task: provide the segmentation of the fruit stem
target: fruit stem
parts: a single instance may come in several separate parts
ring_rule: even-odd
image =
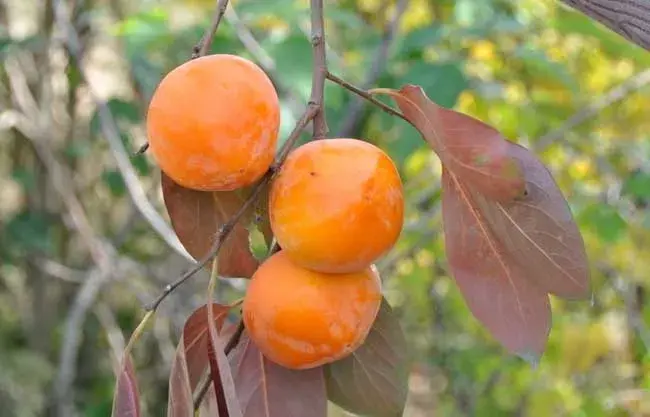
[[[407,122],[410,124],[412,123],[400,112],[387,105],[375,98],[368,92],[350,83],[335,75],[328,71],[326,75],[327,79],[340,86],[359,96],[383,110],[391,115],[396,116]]]

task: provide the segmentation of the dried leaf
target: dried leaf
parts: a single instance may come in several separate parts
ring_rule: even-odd
[[[488,225],[494,241],[501,245],[508,258],[525,268],[525,276],[547,292],[568,299],[587,298],[590,294],[590,272],[584,242],[569,206],[549,171],[530,151],[519,145],[511,143],[509,152],[525,169],[527,195],[507,203],[494,203],[478,193],[472,191],[472,199]]]
[[[164,202],[171,220],[171,224],[179,239],[186,249],[195,259],[199,260],[208,254],[217,236],[219,228],[229,220],[240,208],[245,200],[242,190],[226,192],[205,192],[197,191],[183,187],[177,184],[161,171],[161,182]],[[259,264],[249,249],[249,233],[242,218],[234,227],[221,249],[219,259],[219,275],[229,277],[243,277],[250,278]],[[253,219],[250,213],[247,220]]]
[[[168,417],[194,417],[193,394],[201,378],[209,363],[208,352],[208,322],[207,305],[203,305],[194,311],[186,321],[171,369],[169,383]],[[214,303],[213,310],[216,325],[221,328],[230,307]]]
[[[244,331],[239,344],[232,354],[230,360],[238,397],[244,417],[327,417],[327,398],[322,366],[306,370],[293,370],[282,367],[265,358]]]
[[[140,417],[140,405],[138,385],[132,361],[129,355],[123,359],[120,372],[117,379],[113,402],[112,417]]]
[[[509,156],[509,142],[494,128],[467,115],[444,108],[429,100],[422,88],[414,85],[407,85],[398,90],[380,89],[376,91],[388,93],[396,102],[404,115],[416,128],[439,156],[444,166],[452,172],[467,187],[475,189],[490,199],[498,201],[508,201],[523,194],[525,188],[523,168]]]
[[[507,349],[531,361],[536,361],[544,351],[551,325],[551,311],[547,293],[527,278],[528,270],[523,268],[520,262],[505,251],[499,241],[495,239],[483,214],[472,199],[472,193],[452,174],[443,167],[443,199],[442,203],[444,232],[447,257],[452,274],[472,313]]]
[[[357,350],[347,357],[326,366],[325,371],[328,399],[345,409],[356,414],[378,416],[402,416],[408,392],[408,360],[406,339],[399,322],[387,301],[384,298],[378,316],[365,342]]]

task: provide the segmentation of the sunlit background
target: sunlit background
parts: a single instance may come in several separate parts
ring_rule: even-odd
[[[330,134],[359,137],[383,146],[399,165],[407,194],[407,220],[399,243],[380,263],[386,295],[398,312],[408,339],[413,365],[406,416],[585,416],[650,416],[650,279],[650,116],[650,53],[552,0],[411,0],[404,10],[385,0],[325,1],[329,66],[334,73],[361,87],[395,87],[408,83],[423,85],[431,100],[475,116],[538,153],[552,171],[571,206],[586,241],[593,273],[593,301],[569,302],[553,300],[553,325],[548,347],[537,370],[503,350],[469,312],[447,269],[441,231],[439,161],[413,128],[379,110],[363,105],[337,85],[327,84],[326,101]],[[142,306],[189,265],[160,235],[166,228],[153,229],[133,201],[138,188],[167,223],[156,167],[150,156],[131,156],[146,141],[143,118],[151,93],[165,72],[188,59],[209,21],[215,0],[68,0],[79,42],[86,80],[60,41],[69,35],[53,12],[51,0],[4,0],[0,4],[0,398],[0,417],[55,416],[72,406],[84,417],[110,416],[115,360],[142,314]],[[308,98],[312,81],[307,0],[237,0],[217,33],[212,51],[244,55],[261,64],[275,80],[282,99],[282,135],[285,139]],[[181,327],[190,312],[204,301],[205,273],[167,299],[134,351],[143,400],[143,416],[166,415],[168,371]],[[119,125],[122,143],[110,143],[100,128],[96,100],[106,100]],[[241,284],[219,286],[221,301],[241,297]],[[117,272],[106,278],[96,264],[106,256]],[[136,180],[135,187],[125,185],[124,174]],[[345,415],[332,406],[332,417]]]

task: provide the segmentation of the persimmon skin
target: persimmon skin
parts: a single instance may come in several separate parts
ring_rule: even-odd
[[[280,106],[276,90],[263,70],[251,61],[238,56],[226,54],[217,54],[202,57],[186,62],[169,72],[158,85],[149,104],[146,123],[151,152],[163,172],[181,186],[201,191],[229,191],[253,184],[267,171],[274,158],[280,123]]]
[[[358,139],[342,138],[313,141],[296,148],[288,157],[271,186],[269,202],[270,224],[279,244],[292,260],[303,267],[326,273],[347,273],[361,270],[374,262],[386,253],[396,242],[401,232],[404,214],[403,187],[398,171],[390,157],[378,147]]]
[[[242,315],[246,331],[255,344],[266,357],[279,365],[292,369],[307,369],[333,362],[350,354],[364,342],[378,314],[381,302],[381,281],[374,265],[352,274],[325,274],[305,269],[292,262],[283,250],[270,257],[262,263],[252,278],[244,298]]]

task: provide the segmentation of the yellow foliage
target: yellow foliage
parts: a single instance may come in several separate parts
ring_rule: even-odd
[[[400,23],[400,30],[404,31],[408,31],[430,24],[433,19],[427,0],[411,0],[404,14]]]
[[[418,267],[425,268],[427,268],[433,265],[435,260],[432,253],[429,251],[424,249],[419,251],[418,252],[415,257]]]
[[[496,54],[495,51],[495,44],[487,40],[481,40],[474,43],[470,49],[469,54],[471,58],[481,61],[489,61],[495,59]]]
[[[524,86],[518,82],[514,82],[516,83],[511,83],[506,86],[504,94],[505,101],[510,104],[517,105],[522,104],[526,99],[526,92]]]
[[[526,415],[532,417],[544,417],[561,415],[561,398],[559,394],[553,390],[548,388],[546,389],[539,389],[534,391],[527,403],[527,410]]]
[[[409,258],[406,258],[399,261],[396,268],[398,274],[404,276],[409,275],[413,272],[415,268],[415,264],[413,260]]]
[[[358,0],[358,5],[360,10],[369,13],[373,13],[378,11],[382,4],[382,0]]]
[[[257,19],[254,23],[255,27],[264,30],[289,30],[290,28],[287,22],[280,17],[268,14]]]
[[[577,180],[586,180],[586,178],[595,174],[595,167],[592,159],[585,156],[581,156],[574,159],[571,163],[568,170],[570,176]]]
[[[563,372],[568,374],[587,371],[599,359],[610,351],[612,341],[605,325],[601,321],[596,321],[591,323],[582,325],[575,323],[566,323],[561,329],[562,334],[561,341],[562,341],[560,366]]]
[[[456,106],[459,111],[464,112],[470,114],[474,112],[475,110],[476,99],[473,93],[465,89],[459,96]]]
[[[362,63],[363,61],[364,55],[357,50],[350,50],[343,52],[342,57],[346,65],[352,67],[356,66]]]

